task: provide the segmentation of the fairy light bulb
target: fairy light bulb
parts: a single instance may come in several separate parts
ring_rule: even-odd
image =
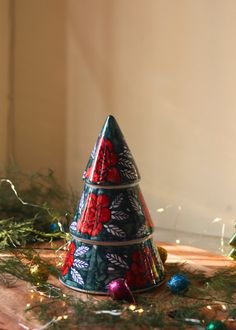
[[[145,310],[141,308],[135,311],[136,312],[139,314],[142,314],[144,311]]]

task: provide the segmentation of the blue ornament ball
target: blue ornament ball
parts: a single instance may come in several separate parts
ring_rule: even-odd
[[[208,330],[227,330],[227,328],[223,322],[219,320],[215,320],[210,322],[209,322],[206,327],[205,329]]]
[[[59,227],[58,223],[51,223],[49,229],[50,227],[50,232],[56,232],[60,231],[60,227]]]
[[[170,290],[173,294],[181,294],[185,292],[188,288],[190,284],[190,282],[188,278],[184,275],[180,274],[174,274],[167,283],[167,285]]]

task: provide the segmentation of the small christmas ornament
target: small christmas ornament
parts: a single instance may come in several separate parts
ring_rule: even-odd
[[[59,227],[58,223],[51,223],[49,228],[50,230],[50,232],[56,232],[60,231],[60,227]]]
[[[44,282],[48,280],[49,274],[49,270],[47,266],[41,263],[35,263],[30,266],[30,274],[34,277],[36,282]]]
[[[157,246],[160,257],[163,264],[166,262],[168,255],[167,250],[164,248],[160,246]]]
[[[232,248],[232,249],[229,254],[228,256],[232,258],[234,260],[236,260],[236,231],[231,238],[229,242],[229,244]],[[236,227],[236,221],[235,223],[235,229]]]
[[[116,279],[112,281],[111,281],[108,286],[108,292],[111,297],[115,300],[125,300],[130,302],[135,303],[135,301],[132,293],[128,285],[124,279]]]
[[[173,294],[181,294],[185,292],[190,284],[190,282],[188,278],[184,275],[180,274],[176,274],[171,277],[171,278],[167,283],[167,285],[170,290]]]
[[[209,322],[206,327],[205,329],[208,330],[227,330],[227,328],[223,322],[219,320],[215,320],[210,322]]]

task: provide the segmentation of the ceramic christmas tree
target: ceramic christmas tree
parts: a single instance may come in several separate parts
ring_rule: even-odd
[[[231,238],[229,242],[229,244],[232,248],[231,252],[230,250],[229,256],[235,260],[236,260],[236,231],[233,236]],[[235,226],[236,228],[236,224],[235,222]]]
[[[140,179],[139,172],[121,131],[114,117],[109,116],[106,121],[95,145],[83,176],[85,183],[83,192],[70,227],[70,231],[73,237],[62,270],[62,280],[65,285],[74,289],[92,293],[107,294],[107,285],[116,278],[124,278],[132,291],[144,291],[160,284],[164,277],[164,269],[158,252],[152,240],[153,226],[150,216],[138,183]]]

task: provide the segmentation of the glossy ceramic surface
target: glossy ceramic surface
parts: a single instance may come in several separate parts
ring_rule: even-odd
[[[148,240],[139,244],[128,246],[104,246],[85,244],[73,239],[68,251],[62,271],[62,281],[68,286],[79,290],[100,293],[107,293],[107,285],[113,280],[119,278],[124,278],[132,291],[150,289],[160,283],[164,277],[164,270],[157,250],[151,240]]]
[[[136,182],[140,180],[140,176],[136,165],[132,155],[129,149],[122,133],[116,121],[113,116],[109,116],[106,121],[95,145],[82,178],[88,183],[104,185],[116,185],[132,183]]]
[[[74,218],[70,228],[72,235],[86,239],[98,241],[118,241],[131,240],[148,236],[153,232],[153,224],[147,207],[140,189],[138,185],[137,186],[124,189],[106,189],[93,187],[85,185],[83,193],[79,204],[76,210]]]
[[[83,176],[85,183],[83,192],[70,227],[70,231],[73,237],[62,271],[62,282],[69,287],[86,292],[106,294],[108,285],[113,279],[124,278],[132,290],[139,291],[151,288],[160,284],[164,277],[164,269],[157,250],[152,241],[153,224],[138,183],[140,179],[139,172],[118,125],[113,117],[109,116],[106,121],[96,143]]]

